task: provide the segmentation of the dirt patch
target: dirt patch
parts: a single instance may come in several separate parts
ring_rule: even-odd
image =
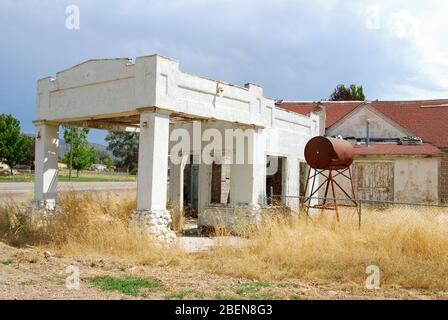
[[[440,292],[420,290],[411,290],[395,287],[372,290],[364,289],[363,284],[349,283],[335,283],[331,285],[325,285],[303,282],[299,280],[277,281],[252,281],[247,279],[217,275],[207,272],[184,267],[165,267],[141,266],[114,259],[101,259],[70,257],[58,257],[39,248],[30,247],[18,249],[0,242],[0,299],[448,299],[448,292]],[[118,279],[137,278],[145,279],[163,284],[157,289],[143,295],[129,295],[114,291],[101,290],[93,285],[91,279],[102,276],[110,276]],[[79,267],[80,275],[80,290],[70,290],[66,288],[66,279],[70,274],[66,272],[66,268],[71,265]]]

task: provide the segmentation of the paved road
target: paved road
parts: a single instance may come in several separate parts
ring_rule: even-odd
[[[113,191],[117,190],[118,191],[132,189],[136,189],[136,182],[58,182],[58,191],[85,191],[89,190],[96,191]],[[22,199],[33,194],[33,183],[28,182],[18,183],[9,183],[0,183],[0,198],[11,198],[15,199],[19,198]]]

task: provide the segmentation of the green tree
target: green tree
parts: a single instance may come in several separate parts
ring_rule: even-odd
[[[35,152],[35,139],[29,136],[25,136],[29,139],[30,143],[30,147],[25,160],[24,164],[28,165],[33,170],[34,170]]]
[[[101,149],[97,149],[96,151],[99,162],[105,165],[109,168],[113,166],[113,160],[111,156],[107,150]]]
[[[107,149],[112,152],[112,153],[116,159],[117,165],[118,167],[133,171],[137,169],[138,157],[138,147],[139,143],[138,138],[138,134],[130,132],[110,132],[105,139],[108,143]]]
[[[362,86],[356,86],[355,84],[351,84],[348,88],[343,85],[344,84],[339,84],[335,89],[331,95],[329,100],[332,101],[364,101],[365,99]]]
[[[80,128],[64,127],[64,141],[70,145],[69,153],[65,155],[64,160],[68,165],[70,169],[74,169],[77,170],[77,176],[79,176],[79,171],[86,168],[92,164],[98,161],[95,149],[89,144],[87,138],[90,129]]]
[[[114,166],[114,162],[112,158],[110,156],[104,160],[103,163],[104,164],[106,165],[108,169]]]
[[[11,175],[13,174],[13,167],[26,161],[32,145],[31,139],[21,133],[20,125],[20,121],[15,118],[11,115],[1,114],[0,117],[0,160],[9,166]]]

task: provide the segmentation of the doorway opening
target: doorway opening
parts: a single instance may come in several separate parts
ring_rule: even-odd
[[[230,203],[230,176],[231,166],[228,164],[221,164],[213,161],[212,167],[211,178],[210,203],[214,205],[219,204],[226,204]]]
[[[271,195],[275,195],[280,196],[284,194],[285,174],[284,174],[286,158],[282,157],[272,156],[267,156],[266,168],[266,194],[268,195],[267,200],[267,205],[280,205],[284,203],[284,199],[281,197],[271,197]]]
[[[197,218],[198,214],[198,179],[199,165],[193,163],[193,156],[191,155],[189,160],[185,166],[184,171],[183,191],[184,207],[185,214],[192,217]]]

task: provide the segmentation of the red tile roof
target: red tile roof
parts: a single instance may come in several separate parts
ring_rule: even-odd
[[[425,141],[429,142],[438,147],[448,147],[448,99],[444,100],[403,101],[373,101],[368,104],[384,115],[421,138]],[[324,101],[321,103],[325,106],[326,112],[326,128],[330,127],[357,107],[364,104],[359,101],[333,102]],[[315,110],[318,103],[312,102],[283,102],[278,105],[282,108],[302,114],[306,114]]]
[[[438,147],[448,147],[448,100],[443,101],[430,101],[408,102],[377,102],[373,103],[374,108],[388,117],[403,127],[414,133],[425,141],[427,141]]]
[[[328,128],[339,120],[347,114],[352,111],[362,103],[362,101],[357,101],[353,102],[352,101],[348,102],[322,102],[326,109],[326,127]],[[284,109],[302,114],[307,114],[316,110],[317,103],[313,102],[282,102],[279,106]]]
[[[424,143],[420,145],[409,145],[387,144],[372,144],[367,147],[364,145],[355,145],[355,156],[360,155],[417,155],[433,155],[444,154],[438,148],[430,144]]]

